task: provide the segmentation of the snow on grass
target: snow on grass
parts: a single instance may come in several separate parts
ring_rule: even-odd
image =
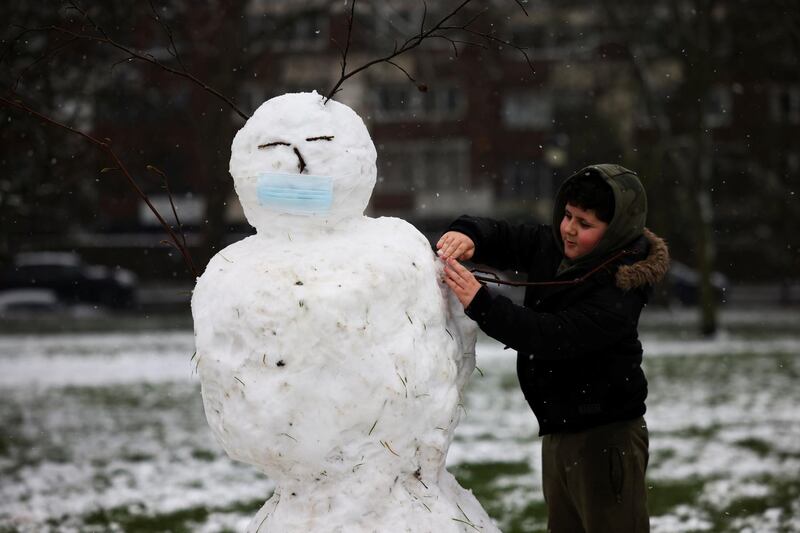
[[[186,333],[160,333],[154,334],[95,334],[35,336],[31,335],[0,337],[0,387],[13,387],[22,383],[35,387],[63,386],[67,385],[84,386],[188,381],[192,372],[190,361],[194,351],[193,336]]]
[[[0,337],[0,527],[0,531],[240,531],[272,490],[272,483],[253,468],[229,460],[213,440],[205,422],[197,379],[192,373],[193,336],[189,333],[148,333],[12,336]],[[754,334],[760,314],[736,318],[740,327],[709,341],[649,329],[643,340],[650,391],[647,419],[651,434],[650,499],[653,532],[736,531],[780,532],[800,530],[800,386],[800,337],[793,326],[767,336]],[[546,519],[541,491],[540,444],[536,422],[517,387],[514,353],[484,339],[478,346],[478,365],[485,375],[475,374],[465,396],[465,413],[447,462],[464,486],[471,488],[505,532],[545,530]]]

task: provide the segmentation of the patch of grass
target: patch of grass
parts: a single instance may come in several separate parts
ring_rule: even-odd
[[[167,409],[174,408],[175,404],[183,399],[196,400],[196,390],[184,390],[178,391],[170,384],[154,384],[144,383],[131,386],[122,387],[106,386],[91,387],[81,386],[65,386],[59,394],[76,398],[80,402],[95,406],[102,406],[106,409],[122,408],[135,409]]]
[[[24,447],[26,443],[20,442],[22,437],[11,433],[6,430],[7,426],[6,425],[2,433],[0,433],[0,457],[11,457],[13,449]]]
[[[132,462],[136,463],[147,462],[155,459],[155,457],[150,454],[145,453],[141,452],[127,452],[120,457],[124,461]]]
[[[500,388],[504,391],[518,391],[519,387],[519,382],[516,374],[505,374],[499,381]]]
[[[210,513],[206,507],[193,507],[175,511],[171,513],[151,515],[134,513],[129,508],[123,507],[109,509],[102,509],[95,511],[83,518],[86,525],[110,527],[117,526],[128,533],[143,533],[159,531],[177,533],[191,533],[194,525],[203,523]]]
[[[651,516],[657,516],[667,514],[675,507],[683,504],[693,506],[702,492],[704,485],[703,479],[688,479],[687,480],[666,482],[648,481],[648,508]]]
[[[156,315],[151,315],[138,311],[120,312],[107,309],[101,314],[88,317],[77,317],[59,313],[42,315],[34,317],[15,317],[5,316],[0,323],[0,334],[33,334],[40,335],[93,332],[139,332],[162,331],[185,331],[192,328],[192,319],[188,303],[184,306],[176,307],[175,311],[167,313],[160,312]]]
[[[772,446],[767,442],[765,440],[754,437],[737,440],[734,444],[743,448],[751,450],[761,457],[769,455],[772,450]]]
[[[459,481],[463,481],[465,484],[482,486],[491,483],[501,476],[519,476],[527,474],[531,472],[530,466],[524,462],[489,462],[483,463],[462,464],[453,467],[452,470]]]
[[[249,515],[254,515],[263,504],[263,499],[241,502],[222,508],[215,508],[200,506],[190,507],[168,513],[150,514],[144,510],[136,507],[118,507],[110,509],[99,509],[84,517],[84,523],[91,526],[98,526],[107,528],[118,527],[127,533],[151,533],[155,532],[190,533],[196,529],[198,525],[203,524],[212,513],[235,513]]]
[[[714,424],[707,426],[691,426],[679,431],[670,432],[669,435],[673,437],[680,437],[694,439],[702,439],[703,441],[707,441],[713,438],[721,428],[719,424]]]
[[[99,492],[109,489],[112,485],[111,478],[110,480],[109,476],[103,473],[95,473],[92,477],[91,484],[94,489]]]
[[[778,354],[775,359],[776,370],[794,380],[800,377],[800,366],[797,362],[797,358],[784,354]]]
[[[513,514],[500,524],[501,530],[505,533],[546,533],[547,515],[545,503],[542,501],[536,501],[528,504],[520,512]]]
[[[143,397],[140,391],[141,387],[111,387],[105,386],[101,387],[67,386],[63,388],[62,395],[74,397],[83,403],[109,408],[116,407],[122,407],[134,409],[141,408]]]
[[[472,490],[475,496],[481,503],[489,515],[498,520],[501,529],[506,533],[517,533],[546,530],[536,528],[540,525],[544,528],[546,517],[544,503],[539,500],[535,500],[532,491],[537,489],[525,486],[523,482],[517,484],[508,482],[508,478],[521,477],[532,473],[529,464],[522,462],[492,462],[486,463],[461,464],[450,469],[463,487]],[[505,497],[518,492],[531,495],[530,499],[534,500],[526,504],[524,508],[509,510],[504,503]]]
[[[191,456],[196,459],[201,461],[210,462],[216,459],[217,455],[209,450],[203,449],[195,449],[191,451]]]
[[[20,434],[19,429],[24,424],[23,406],[18,403],[14,398],[3,396],[0,396],[0,427],[3,429],[0,433],[0,457],[9,457],[15,455],[17,450],[26,448],[32,444]]]
[[[669,448],[649,452],[650,456],[649,464],[651,468],[659,466],[662,463],[669,460],[674,458],[677,454],[676,450]]]
[[[770,477],[766,477],[759,480],[770,488],[770,492],[762,497],[745,497],[739,498],[732,502],[722,512],[713,514],[714,531],[733,531],[729,523],[738,518],[762,515],[769,509],[780,509],[786,520],[793,516],[793,506],[800,496],[800,483],[795,480],[778,480]],[[783,528],[776,531],[789,533],[796,530],[790,528],[788,523],[785,523]]]

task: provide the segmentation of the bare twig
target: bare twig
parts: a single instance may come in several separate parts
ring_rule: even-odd
[[[385,61],[399,70],[404,73],[411,82],[417,85],[418,89],[423,90],[427,90],[427,87],[423,85],[418,83],[416,79],[404,68],[398,64],[391,60]]]
[[[453,517],[455,518],[450,518],[454,521],[465,524],[471,527],[477,531],[480,531],[475,525],[469,522],[462,519],[457,518]]]
[[[170,44],[167,48],[167,50],[175,59],[183,70],[184,72],[188,72],[181,58],[174,40],[174,36],[171,29],[161,18],[158,13],[152,0],[148,0],[151,9],[155,20],[162,28],[167,36]]]
[[[425,23],[428,15],[427,10],[427,3],[423,2],[424,8],[419,32],[410,37],[400,45],[396,43],[391,53],[369,61],[349,71],[346,68],[348,51],[352,35],[355,0],[351,6],[351,13],[348,24],[347,37],[347,45],[343,51],[341,76],[327,94],[325,99],[326,103],[338,92],[345,81],[357,74],[379,63],[388,63],[399,69],[423,91],[426,87],[418,83],[408,72],[393,61],[397,57],[411,50],[416,48],[426,40],[437,38],[447,40],[453,46],[455,54],[459,54],[457,44],[486,47],[467,41],[456,41],[449,34],[461,31],[480,37],[487,41],[500,43],[518,51],[523,55],[530,69],[535,70],[525,49],[510,42],[494,36],[488,33],[469,28],[487,9],[481,11],[462,24],[458,25],[447,25],[449,21],[458,15],[473,0],[463,0],[460,4],[427,29],[425,29]],[[528,15],[521,3],[516,1],[520,8]]]
[[[177,49],[172,31],[167,24],[162,21],[151,1],[150,5],[155,14],[155,19],[166,33],[170,43],[167,47],[168,52],[176,59],[180,68],[174,68],[160,61],[148,53],[137,51],[131,47],[114,39],[92,18],[90,14],[75,1],[70,1],[68,7],[76,11],[89,23],[97,34],[92,34],[55,25],[36,28],[26,28],[10,42],[5,55],[9,53],[14,44],[29,33],[53,32],[71,38],[68,44],[74,44],[80,41],[104,44],[112,47],[126,54],[127,57],[120,62],[135,60],[150,64],[176,76],[186,79],[222,101],[244,120],[250,119],[250,115],[246,113],[235,104],[232,99],[226,96],[192,74],[186,69]]]
[[[293,150],[296,155],[298,158],[298,164],[299,172],[302,174],[307,166],[305,161],[297,147],[294,147]]]
[[[142,54],[131,49],[125,45],[107,37],[100,37],[83,34],[79,34],[66,29],[55,26],[50,26],[49,30],[63,33],[81,39],[107,44],[124,52],[132,58],[155,66],[169,73],[186,79],[223,101],[236,113],[245,120],[251,117],[242,110],[229,98],[188,72],[178,70],[162,63],[148,54]]]
[[[100,149],[114,162],[115,166],[112,170],[117,170],[121,171],[130,185],[155,216],[169,237],[169,244],[175,247],[181,254],[188,269],[195,277],[200,276],[194,265],[189,251],[185,244],[185,237],[181,229],[181,239],[163,217],[152,203],[148,195],[141,189],[136,181],[112,148],[109,139],[101,140],[80,130],[67,125],[36,111],[12,95],[13,99],[0,96],[0,103],[27,113],[43,121],[48,124],[68,131],[85,139]]]
[[[291,144],[287,142],[281,141],[274,141],[276,142],[272,142],[264,144],[258,145],[258,148],[261,149],[276,146],[291,146]]]
[[[393,450],[388,442],[389,441],[380,441],[381,443],[389,452],[398,457],[400,457],[400,455],[398,454]]]
[[[163,182],[163,186],[167,193],[170,204],[176,223],[180,236],[181,235],[184,247],[187,247],[186,237],[174,202],[174,198],[170,188],[166,174],[155,166],[151,165],[147,165],[147,169],[161,176]]]
[[[52,49],[48,50],[30,64],[22,69],[15,80],[12,86],[12,90],[16,91],[22,79],[28,71],[32,70],[37,65],[40,63],[50,59],[58,53],[78,41],[73,38],[64,43],[61,44]]]
[[[345,76],[346,71],[347,57],[352,40],[352,32],[354,21],[355,10],[356,0],[352,0],[350,13],[348,18],[348,22],[347,37],[345,48],[342,52],[341,71],[341,76]]]
[[[488,41],[495,42],[514,49],[523,55],[531,71],[535,71],[534,67],[527,52],[527,48],[518,46],[510,41],[498,38],[488,33],[469,29],[467,24],[463,26],[451,26],[443,27],[442,30],[460,30],[465,32],[482,38]]]

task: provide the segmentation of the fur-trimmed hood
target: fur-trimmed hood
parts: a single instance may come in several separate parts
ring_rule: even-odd
[[[665,240],[659,237],[645,227],[643,235],[649,244],[649,250],[645,258],[628,265],[623,265],[618,268],[615,277],[616,286],[626,291],[646,285],[655,285],[663,279],[668,271],[670,258],[668,248]]]

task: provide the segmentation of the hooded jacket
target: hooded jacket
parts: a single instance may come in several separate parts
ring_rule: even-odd
[[[593,252],[564,265],[563,245],[557,227],[565,209],[560,190],[556,198],[553,225],[514,225],[494,219],[462,216],[448,228],[468,235],[476,243],[473,261],[499,269],[526,272],[528,282],[570,282],[558,285],[536,285],[527,287],[522,307],[503,296],[494,294],[484,285],[465,311],[485,333],[517,351],[517,372],[521,388],[539,423],[540,434],[578,431],[613,422],[633,419],[644,414],[648,383],[641,368],[642,348],[638,336],[638,319],[656,284],[666,274],[669,258],[666,243],[644,227],[646,200],[643,188],[633,173],[616,165],[599,165],[581,170],[566,181],[587,172],[594,172],[608,182],[615,194],[615,211],[606,233]]]

